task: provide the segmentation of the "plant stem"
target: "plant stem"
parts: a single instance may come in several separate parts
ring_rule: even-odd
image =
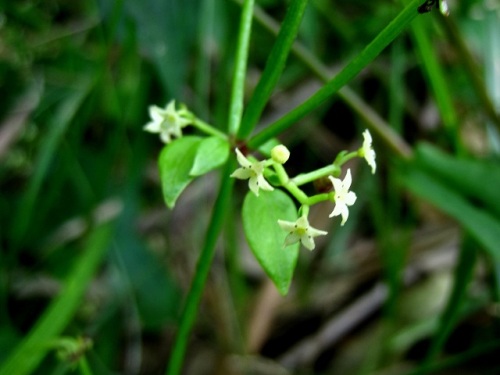
[[[232,89],[229,116],[229,122],[228,126],[229,134],[233,135],[238,133],[239,128],[243,111],[243,106],[244,88],[248,54],[248,50],[251,31],[253,11],[254,4],[254,0],[245,0],[242,11],[238,40],[236,56],[236,62],[232,85]]]
[[[79,364],[80,375],[93,375],[87,360],[85,356],[84,356],[80,359]]]
[[[305,203],[306,205],[311,206],[323,201],[330,200],[332,193],[321,193],[323,194],[318,194],[308,198]]]
[[[302,185],[326,176],[331,175],[337,177],[340,173],[340,167],[334,164],[331,164],[311,172],[303,174],[299,174],[291,180],[298,186]]]
[[[215,203],[209,227],[208,227],[204,244],[199,258],[194,276],[186,301],[182,314],[179,328],[166,372],[167,375],[176,375],[180,374],[190,333],[196,317],[200,301],[209,272],[215,252],[216,241],[223,226],[226,211],[229,205],[234,179],[229,177],[230,173],[234,168],[234,161],[227,163],[222,173],[219,194]]]
[[[400,135],[392,129],[390,125],[369,105],[358,95],[352,89],[346,85],[338,93],[339,97],[356,112],[361,119],[366,123],[367,127],[380,137],[383,142],[396,154],[405,159],[410,159],[412,155],[412,149]],[[332,74],[328,68],[299,41],[295,41],[292,47],[292,52],[321,80],[326,83],[331,79]],[[279,31],[279,24],[259,7],[257,4],[254,8],[254,17],[261,25],[272,33],[277,35]],[[243,0],[232,0],[241,5]]]
[[[283,166],[278,163],[273,163],[273,166],[280,181],[283,187],[287,189],[298,201],[302,203],[306,201],[308,197],[295,183],[291,181]]]
[[[216,136],[225,140],[227,140],[228,136],[211,125],[203,121],[196,117],[194,117],[193,120],[193,126],[194,126],[198,129],[210,135]]]
[[[260,79],[246,108],[238,134],[238,139],[243,139],[249,136],[257,123],[266,104],[283,71],[289,52],[298,32],[300,24],[309,0],[292,0],[290,4],[284,20],[268,59],[265,67]]]
[[[327,99],[337,92],[358,74],[364,68],[379,55],[381,51],[397,37],[402,31],[418,14],[416,9],[420,0],[412,0],[410,4],[381,32],[377,35],[373,41],[337,75],[311,97],[302,104],[281,118],[259,133],[249,141],[248,146],[251,148],[256,148],[267,141],[290,127],[300,119],[323,103]]]

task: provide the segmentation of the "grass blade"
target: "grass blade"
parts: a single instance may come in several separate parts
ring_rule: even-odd
[[[249,147],[254,149],[290,127],[300,119],[323,103],[327,99],[336,93],[359,73],[364,68],[380,54],[384,48],[392,42],[418,14],[417,9],[417,5],[422,1],[418,0],[413,0],[388,26],[379,33],[371,43],[338,74],[312,96],[302,104],[275,122],[252,138],[249,143]]]
[[[106,250],[109,243],[111,232],[110,224],[95,229],[90,236],[86,246],[65,284],[63,291],[50,305],[27,336],[14,350],[0,369],[0,375],[23,375],[31,373],[43,359],[50,348],[51,343],[66,327],[80,305],[82,297]]]
[[[254,0],[246,0],[243,6],[240,25],[237,48],[235,69],[232,83],[232,87],[228,126],[229,134],[237,134],[239,129],[240,124],[243,111],[243,104],[244,90],[248,53],[249,44],[253,15]]]
[[[78,85],[81,89],[68,97],[68,99],[61,104],[48,127],[49,131],[47,135],[40,146],[40,151],[37,157],[36,167],[33,176],[30,181],[27,190],[22,199],[13,220],[13,235],[14,248],[18,248],[26,231],[29,226],[33,210],[44,180],[50,165],[56,154],[57,148],[65,132],[93,86],[93,81],[88,81]]]
[[[300,24],[309,0],[293,0],[290,5],[275,43],[272,49],[261,77],[248,104],[242,120],[242,123],[238,133],[238,138],[243,139],[249,136],[257,123],[267,102],[273,91],[284,68],[290,50],[298,32]]]

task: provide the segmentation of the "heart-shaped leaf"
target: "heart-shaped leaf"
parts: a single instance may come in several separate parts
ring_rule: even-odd
[[[244,201],[242,213],[245,234],[251,249],[260,264],[276,286],[279,292],[283,295],[287,294],[292,279],[298,256],[299,243],[284,247],[285,239],[288,233],[282,230],[278,224],[278,220],[297,221],[297,211],[294,203],[290,197],[279,189],[272,191],[259,191],[259,198],[249,191]]]
[[[194,162],[190,172],[191,176],[200,176],[224,164],[229,155],[229,144],[226,140],[214,136],[203,139],[199,146]]]
[[[163,194],[165,202],[169,208],[173,208],[177,199],[182,192],[194,178],[190,173],[200,144],[203,138],[192,136],[186,136],[173,141],[164,147],[159,157],[159,168]]]

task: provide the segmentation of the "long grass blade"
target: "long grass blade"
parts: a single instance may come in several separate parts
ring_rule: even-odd
[[[300,119],[318,107],[327,99],[336,93],[349,82],[380,54],[384,48],[392,42],[418,14],[417,7],[419,0],[413,0],[390,24],[377,35],[373,41],[338,74],[312,96],[302,104],[275,122],[252,138],[249,143],[249,148],[255,148],[261,145],[273,137],[276,136],[290,127]]]
[[[0,375],[21,375],[30,374],[40,363],[50,349],[50,345],[69,323],[81,303],[82,297],[90,281],[101,261],[109,243],[112,230],[109,224],[95,229],[90,236],[80,258],[75,265],[67,280],[61,293],[50,305],[27,336],[14,350],[0,369]]]

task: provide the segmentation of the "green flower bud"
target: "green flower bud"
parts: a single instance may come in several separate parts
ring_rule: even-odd
[[[272,148],[271,153],[272,160],[280,164],[284,164],[289,158],[290,154],[290,152],[285,145],[279,145]]]

